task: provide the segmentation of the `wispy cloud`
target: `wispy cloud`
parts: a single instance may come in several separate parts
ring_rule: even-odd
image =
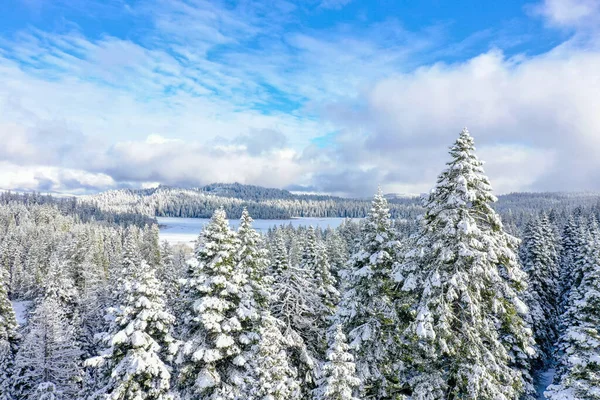
[[[322,0],[320,4],[321,9],[322,8],[329,9],[340,9],[349,4],[353,0]]]
[[[532,14],[541,16],[545,18],[548,24],[555,26],[562,27],[578,28],[589,27],[597,28],[600,17],[600,3],[596,0],[544,0],[539,4],[534,5],[529,8]]]

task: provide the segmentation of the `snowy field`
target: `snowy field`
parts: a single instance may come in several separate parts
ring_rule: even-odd
[[[171,244],[187,244],[192,246],[204,226],[211,219],[198,218],[157,217],[160,228],[160,232],[159,236],[161,242],[165,240]],[[254,221],[253,226],[257,231],[264,233],[271,227],[291,224],[295,227],[302,226],[309,226],[325,228],[329,227],[334,228],[338,227],[346,218],[296,218],[294,219],[277,220],[267,219],[258,219]],[[238,219],[228,220],[231,226],[237,230],[239,223]]]

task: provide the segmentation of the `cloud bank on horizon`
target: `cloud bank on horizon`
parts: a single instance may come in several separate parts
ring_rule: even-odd
[[[565,191],[600,190],[600,3],[596,0],[555,0],[484,3],[474,0],[457,3],[432,0],[409,2],[354,0],[265,1],[135,0],[10,0],[0,23],[0,188],[83,193],[122,187],[144,187],[157,184],[196,186],[214,182],[234,182],[352,196],[368,196],[380,185],[388,192],[420,193],[429,189],[446,161],[446,151],[465,124],[470,128],[497,193],[538,190]]]

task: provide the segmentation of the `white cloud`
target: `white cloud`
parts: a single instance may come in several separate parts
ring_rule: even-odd
[[[389,186],[401,186],[403,191],[414,192],[422,191],[424,181],[432,184],[447,158],[446,147],[453,141],[463,125],[468,125],[485,156],[492,181],[500,192],[520,190],[567,190],[600,189],[600,185],[590,179],[600,168],[600,160],[597,156],[600,146],[600,84],[597,73],[600,68],[600,52],[562,48],[536,57],[513,59],[504,57],[500,51],[488,52],[465,62],[449,65],[441,64],[420,68],[413,72],[381,81],[362,98],[364,105],[351,121],[347,120],[348,110],[337,107],[329,116],[338,124],[346,126],[337,156],[352,166],[374,159]],[[348,109],[357,107],[351,103]]]
[[[491,160],[484,167],[487,174],[493,178],[493,188],[498,193],[507,193],[519,191],[533,187],[537,181],[545,175],[549,168],[554,167],[556,162],[555,155],[556,150],[546,149],[538,149],[516,144],[511,145],[504,144],[481,147],[478,150],[478,156],[484,160]]]
[[[111,166],[106,168],[106,172],[119,180],[128,181],[150,182],[155,181],[171,184],[178,184],[196,186],[216,182],[231,182],[235,181],[251,184],[260,184],[281,187],[293,182],[301,180],[307,169],[297,161],[296,153],[290,149],[271,152],[268,157],[256,157],[246,152],[243,146],[217,144],[212,146],[197,142],[186,142],[172,141],[164,143],[150,143],[146,141],[127,141],[117,143],[110,151]]]
[[[183,141],[179,139],[167,138],[160,135],[154,134],[150,134],[146,139],[146,143],[151,144],[160,145],[168,143],[183,143]]]
[[[533,12],[546,18],[551,25],[563,27],[580,27],[593,24],[597,26],[598,20],[600,16],[600,2],[597,0],[544,0],[542,3],[533,7]]]
[[[6,161],[0,161],[0,188],[5,189],[30,190],[38,190],[46,192],[85,193],[89,191],[106,190],[114,188],[118,185],[111,177],[105,174],[91,173],[86,171],[52,166],[44,166],[40,165],[28,166],[17,165]]]
[[[321,9],[322,8],[329,9],[340,9],[349,4],[353,0],[322,0],[320,4]]]

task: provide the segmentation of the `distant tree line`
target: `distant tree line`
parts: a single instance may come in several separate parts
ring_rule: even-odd
[[[154,224],[156,221],[154,217],[134,212],[124,212],[120,213],[102,209],[97,205],[91,202],[83,202],[74,197],[56,197],[49,194],[43,194],[35,192],[29,193],[17,193],[9,191],[0,192],[0,205],[7,205],[11,203],[27,205],[50,205],[64,215],[68,215],[76,217],[79,221],[84,223],[92,221],[103,221],[109,224],[126,225],[134,225],[141,226]]]

